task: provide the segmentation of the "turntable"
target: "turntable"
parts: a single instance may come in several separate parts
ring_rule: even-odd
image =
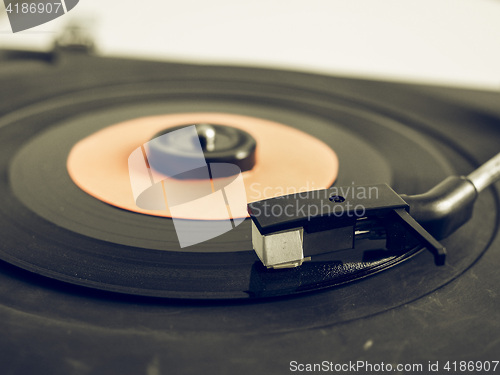
[[[1,359],[4,373],[84,374],[89,373],[277,373],[321,371],[335,373],[356,372],[494,372],[499,360],[498,292],[500,258],[498,176],[500,128],[499,93],[338,77],[287,70],[161,62],[103,57],[63,48],[49,52],[30,53],[2,50],[0,71],[1,219],[0,268]],[[194,124],[206,157],[213,139],[245,139],[234,147],[246,153],[234,158],[233,147],[206,163],[236,164],[241,172],[218,176],[211,166],[209,180],[224,187],[240,178],[246,189],[245,211],[231,212],[233,228],[197,243],[195,230],[191,234],[192,244],[183,247],[175,220],[198,222],[209,236],[226,215],[212,207],[175,216],[173,207],[159,209],[139,205],[132,192],[127,159],[145,143]],[[306,215],[301,222],[298,213],[259,218],[255,211],[265,202],[281,205],[319,198],[313,192],[342,207],[355,201],[363,203],[364,215],[345,221],[348,212]],[[456,204],[446,219],[427,218],[418,196],[429,191],[445,197],[440,206]],[[293,248],[296,239],[303,257],[268,262],[278,250]],[[349,198],[349,192],[361,187],[378,187],[376,199]],[[193,189],[204,179],[192,175],[178,180],[178,191]],[[155,170],[149,149],[148,169],[168,175],[170,170]],[[365,240],[378,245],[368,250],[357,244]],[[286,234],[278,245],[268,236]],[[179,142],[170,145],[178,152]]]

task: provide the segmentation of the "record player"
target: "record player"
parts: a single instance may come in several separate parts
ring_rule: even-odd
[[[500,96],[499,92],[343,77],[281,69],[199,64],[106,57],[93,53],[90,44],[60,43],[48,52],[1,50],[0,58],[1,225],[0,268],[1,359],[4,373],[84,374],[89,373],[244,373],[333,372],[464,372],[462,364],[472,373],[492,372],[499,359],[498,290],[500,258],[498,172],[490,172],[488,183],[480,186],[486,171],[496,171],[500,141]],[[230,151],[208,162],[212,184],[227,178],[223,190],[240,175],[248,199],[249,213],[231,213],[232,229],[187,247],[181,244],[175,214],[140,206],[131,192],[127,159],[135,149],[164,133],[196,124],[201,147],[209,154],[212,131],[220,139],[245,138],[236,148],[247,156],[236,158]],[[435,227],[417,211],[418,197],[451,176],[466,176],[475,183],[470,193],[460,193],[461,208],[449,215],[453,228]],[[318,198],[311,192],[326,192],[328,202],[347,209],[342,215],[285,215],[285,205]],[[179,220],[214,225],[225,219],[211,206],[203,210],[181,216]],[[281,215],[258,219],[255,210],[268,199],[282,207]],[[303,258],[269,261],[279,249],[291,249],[297,239]],[[227,162],[238,165],[240,173],[217,176],[214,164]],[[363,186],[378,187],[376,200],[348,194]],[[348,203],[363,203],[365,211],[355,220],[346,220]],[[179,180],[179,190],[188,190],[204,179],[191,176]],[[156,173],[151,150],[145,151],[147,168]],[[378,245],[368,250],[357,245],[365,240]],[[467,190],[459,177],[451,185]]]

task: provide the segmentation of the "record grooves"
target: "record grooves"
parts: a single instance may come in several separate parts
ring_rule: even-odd
[[[401,329],[388,336],[391,325],[416,330],[424,323],[417,321],[411,307],[430,311],[422,314],[435,332],[429,334],[429,340],[444,341],[449,338],[433,336],[445,330],[445,319],[455,321],[461,318],[456,306],[459,296],[471,294],[470,286],[455,289],[480,274],[482,310],[475,313],[485,326],[476,330],[485,337],[493,335],[495,300],[485,292],[498,278],[493,270],[499,264],[498,215],[499,202],[496,189],[487,189],[477,201],[473,219],[444,242],[450,253],[446,267],[436,268],[430,255],[417,249],[405,256],[384,257],[370,264],[327,262],[306,263],[295,270],[265,271],[252,250],[248,222],[187,252],[180,249],[166,219],[128,212],[108,205],[82,192],[70,181],[65,164],[70,149],[78,140],[113,123],[146,115],[206,111],[232,113],[278,121],[322,139],[339,155],[340,169],[337,185],[387,182],[399,193],[412,194],[425,191],[450,174],[464,174],[498,151],[500,113],[494,108],[488,111],[460,106],[446,96],[446,89],[352,80],[283,71],[223,67],[209,67],[68,56],[55,64],[24,71],[21,63],[14,78],[0,74],[4,88],[17,79],[19,90],[9,93],[1,89],[0,152],[2,173],[0,219],[1,237],[0,258],[16,266],[0,263],[0,312],[8,321],[19,320],[36,334],[38,345],[52,345],[63,337],[66,329],[73,330],[78,342],[86,347],[79,359],[92,368],[105,360],[99,349],[122,341],[112,353],[135,351],[136,355],[114,369],[135,365],[142,369],[156,352],[173,359],[189,341],[195,358],[203,358],[212,344],[242,359],[232,346],[257,344],[257,334],[274,333],[276,338],[245,350],[251,364],[272,363],[266,352],[275,343],[281,346],[276,352],[315,357],[327,352],[320,337],[298,353],[293,344],[317,336],[319,327],[329,334],[329,346],[340,348],[328,358],[340,358],[348,348],[361,355],[356,345],[363,340],[363,330],[376,340],[399,341],[405,336]],[[48,351],[54,363],[45,366],[57,375],[72,366],[59,357],[55,345]],[[428,316],[438,308],[430,303],[436,297],[447,310],[447,318]],[[14,347],[27,341],[27,330],[15,335]],[[470,342],[477,336],[458,330],[457,336]],[[378,321],[378,332],[362,325],[367,321]],[[103,341],[92,349],[85,345],[96,338]],[[57,77],[68,77],[55,86],[47,84]],[[340,345],[348,331],[353,333]],[[200,338],[193,344],[194,333]]]
[[[193,257],[184,256],[176,244],[172,225],[146,215],[135,215],[98,202],[84,194],[69,181],[65,167],[68,150],[76,141],[100,128],[114,123],[112,114],[122,118],[126,116],[134,117],[134,107],[129,104],[126,115],[123,108],[111,107],[96,117],[88,116],[93,111],[87,107],[84,115],[76,107],[75,99],[70,110],[78,115],[77,121],[65,120],[53,130],[34,138],[14,156],[10,169],[9,179],[16,196],[35,212],[60,226],[82,234],[112,243],[111,247],[91,245],[98,248],[94,258],[83,256],[91,251],[88,244],[73,254],[66,246],[61,251],[65,256],[56,257],[54,246],[36,255],[43,264],[33,260],[33,251],[27,246],[22,246],[36,269],[49,269],[49,275],[57,278],[57,271],[59,267],[67,273],[60,276],[63,280],[110,290],[156,296],[198,298],[243,298],[258,294],[250,289],[254,259],[238,271],[229,285],[238,285],[238,290],[227,289],[227,275],[233,272],[231,256],[211,254]],[[411,193],[425,191],[427,180],[432,184],[453,172],[451,167],[439,169],[441,162],[439,153],[423,139],[402,137],[390,120],[369,123],[371,112],[363,118],[363,112],[354,109],[347,115],[359,117],[356,122],[344,114],[349,109],[345,106],[341,109],[332,110],[330,137],[326,131],[322,139],[336,138],[345,145],[349,139],[339,134],[337,123],[350,128],[363,126],[373,143],[379,150],[397,152],[399,147],[404,148],[410,161],[417,159],[420,164],[413,162],[412,173],[418,175],[423,187],[413,186]],[[250,224],[246,224],[221,237],[186,251],[208,253],[244,251],[251,257],[252,250],[248,235]],[[348,169],[341,178],[358,183],[359,177],[367,178],[367,169],[376,173],[377,178],[382,178],[380,163],[374,164],[375,158],[347,157],[340,149],[340,161],[345,160],[344,170]],[[411,181],[415,186],[415,179],[408,176],[398,177],[397,172],[407,174],[408,168],[389,163],[389,168],[396,175],[392,185],[397,189],[409,189],[404,185]],[[135,113],[151,113],[155,111],[165,111],[171,106],[175,112],[176,104],[169,96],[163,102],[147,107],[139,104]],[[195,267],[192,275],[186,279],[179,275],[174,262],[168,259],[169,253],[157,253],[148,249],[174,250],[179,260],[183,275],[190,272],[182,265],[189,264]],[[290,271],[292,280],[302,279],[297,290],[315,289],[321,272],[306,272],[305,275],[315,275],[310,283]],[[326,274],[339,273],[342,280],[352,269],[351,264],[344,270],[335,263],[326,266]],[[229,103],[219,100],[217,104],[209,103],[204,106],[229,108],[237,98],[233,92]],[[113,249],[116,243],[123,245],[135,245],[146,250]],[[241,100],[249,110],[258,111],[259,107],[245,97]],[[300,120],[294,126],[302,126],[304,130],[310,129],[313,123],[309,120]],[[354,150],[364,147],[354,138],[348,148]],[[290,287],[285,284],[283,293],[277,290],[269,295],[290,294]],[[201,94],[196,101],[196,108],[202,108],[204,103]],[[138,293],[133,281],[140,277],[140,288]],[[371,176],[371,183],[391,182],[386,180],[375,180]],[[138,92],[131,87],[136,102],[139,97]],[[122,97],[125,90],[116,88],[110,91],[119,91]],[[144,269],[139,268],[138,261],[144,261]],[[35,189],[37,182],[44,180],[44,184]],[[47,104],[62,110],[65,106]],[[217,267],[211,272],[210,267],[214,262]],[[236,268],[242,265],[238,256]],[[24,260],[17,249],[20,263]],[[389,153],[384,159],[393,161]],[[160,99],[160,94],[156,91],[155,99]],[[299,269],[300,274],[310,266]],[[18,125],[19,132],[27,133]],[[380,141],[373,136],[376,132],[379,136]],[[328,282],[320,277],[319,283]],[[10,212],[20,212],[18,207]],[[68,240],[76,246],[79,242]],[[217,282],[219,274],[225,275]],[[375,129],[370,132],[368,124]],[[126,271],[128,263],[133,266]],[[341,148],[339,143],[332,148]],[[108,257],[112,259],[109,263],[105,262]],[[123,258],[120,264],[115,260]],[[273,279],[273,275],[263,276]],[[174,98],[180,95],[174,92]],[[83,268],[82,261],[88,268]],[[229,265],[228,269],[220,268]],[[390,148],[384,142],[391,144]]]

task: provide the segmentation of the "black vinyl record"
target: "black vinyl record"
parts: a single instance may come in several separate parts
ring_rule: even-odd
[[[500,134],[499,94],[321,76],[288,71],[175,64],[101,58],[61,53],[57,58],[18,59],[6,53],[0,71],[0,99],[1,184],[0,309],[2,332],[2,360],[8,373],[180,373],[222,373],[247,372],[288,373],[291,361],[314,363],[323,361],[340,362],[363,360],[372,362],[407,363],[443,360],[498,359],[498,276],[499,256],[497,191],[490,187],[479,196],[472,220],[443,242],[449,253],[445,267],[435,267],[431,254],[418,248],[407,253],[362,263],[312,262],[295,269],[274,271],[263,268],[252,249],[249,219],[230,232],[185,251],[180,249],[170,220],[134,213],[113,207],[81,191],[69,178],[65,162],[72,146],[87,135],[118,122],[142,116],[183,112],[226,112],[277,121],[321,139],[338,153],[340,170],[336,185],[388,183],[399,193],[413,194],[425,191],[451,174],[466,174],[498,152]]]

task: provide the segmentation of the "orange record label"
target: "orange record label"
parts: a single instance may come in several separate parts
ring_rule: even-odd
[[[228,218],[236,219],[246,217],[246,210],[231,210],[224,204],[216,204],[219,190],[224,190],[226,199],[237,195],[231,194],[231,189],[235,190],[237,186],[243,186],[247,203],[278,196],[330,187],[337,177],[338,169],[338,159],[333,150],[322,141],[297,129],[275,122],[263,119],[227,113],[181,113],[137,118],[109,126],[83,139],[74,145],[68,157],[67,168],[70,176],[76,185],[91,196],[116,207],[134,212],[156,216],[203,220],[224,220]],[[207,180],[180,180],[166,176],[149,168],[143,146],[148,143],[154,135],[169,128],[200,123],[218,124],[241,129],[250,134],[256,141],[256,162],[253,168],[231,177],[215,178],[210,184],[213,194],[210,199],[200,199],[184,206],[182,210],[177,207],[170,207],[164,190],[167,184],[172,191],[203,191],[207,185]],[[163,197],[160,206],[150,210],[139,203],[141,194],[146,195],[145,190],[150,194]]]

